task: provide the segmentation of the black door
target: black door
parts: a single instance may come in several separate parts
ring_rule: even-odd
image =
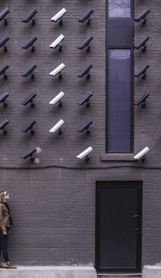
[[[142,181],[99,181],[96,185],[96,267],[98,272],[141,272],[141,235],[142,201]]]

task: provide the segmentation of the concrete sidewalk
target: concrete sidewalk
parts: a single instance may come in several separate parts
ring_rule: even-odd
[[[97,276],[96,271],[93,267],[75,266],[17,266],[17,269],[0,269],[0,278],[11,278],[9,277],[16,278],[96,278]]]

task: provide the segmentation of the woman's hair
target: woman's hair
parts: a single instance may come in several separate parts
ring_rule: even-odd
[[[1,191],[0,194],[0,203],[4,202],[3,201],[3,199],[5,195],[6,191]]]

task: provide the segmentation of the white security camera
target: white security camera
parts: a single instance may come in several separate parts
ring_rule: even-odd
[[[51,21],[57,22],[59,19],[62,23],[62,19],[63,15],[68,11],[64,8],[63,8],[51,18]]]
[[[62,46],[60,44],[65,38],[66,37],[62,34],[60,34],[50,45],[49,47],[52,48],[56,49],[55,48],[58,46],[61,48],[59,49],[60,51]]]
[[[54,70],[49,73],[49,75],[53,76],[54,77],[58,74],[59,74],[59,78],[61,78],[61,73],[64,68],[65,68],[65,64],[61,63],[61,64],[54,69]]]
[[[149,147],[145,146],[147,147],[144,148],[133,157],[135,160],[142,160],[140,159],[144,160],[145,156],[148,152],[150,150]]]
[[[60,135],[62,133],[61,128],[64,123],[64,120],[60,119],[49,131],[50,132],[55,133],[57,130]]]
[[[93,150],[93,149],[90,145],[89,147],[76,156],[76,157],[80,159],[84,159],[85,158],[87,162],[89,159],[89,155]]]
[[[65,94],[63,94],[65,93],[61,91],[61,92],[54,97],[49,103],[50,104],[54,105],[58,102],[59,102],[59,106],[63,105],[61,103],[61,101]]]

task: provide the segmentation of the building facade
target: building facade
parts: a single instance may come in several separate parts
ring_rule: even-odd
[[[153,264],[159,262],[161,257],[161,222],[160,218],[161,204],[160,200],[161,192],[160,185],[161,169],[160,154],[161,150],[160,113],[160,65],[161,53],[160,34],[161,24],[160,19],[161,5],[155,0],[93,1],[74,0],[66,1],[50,0],[16,1],[6,0],[0,3],[0,63],[1,105],[0,110],[1,128],[0,132],[1,152],[0,159],[1,189],[9,191],[11,196],[10,201],[14,222],[10,243],[11,256],[14,263],[25,265],[94,265],[99,273],[122,272],[140,273],[144,264]],[[139,153],[142,149],[145,154]]]

